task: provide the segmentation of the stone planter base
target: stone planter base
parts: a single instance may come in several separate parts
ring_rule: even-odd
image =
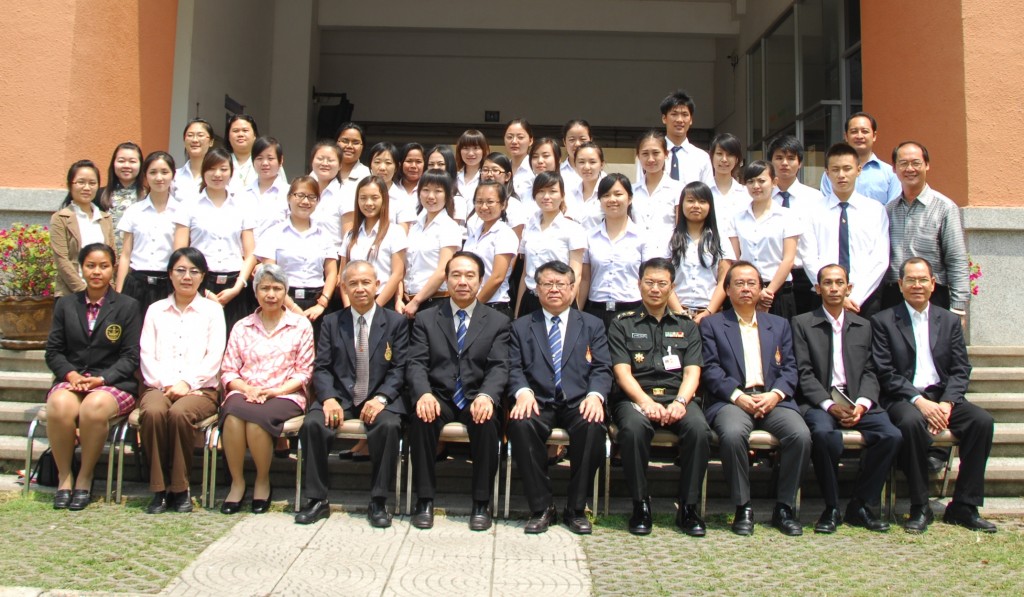
[[[55,298],[51,297],[1,297],[0,302],[0,346],[7,349],[20,350],[41,349],[45,347],[46,340],[50,330]]]

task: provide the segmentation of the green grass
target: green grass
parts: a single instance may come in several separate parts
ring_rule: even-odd
[[[816,535],[807,527],[803,537],[787,538],[766,524],[758,524],[753,537],[738,537],[729,532],[729,516],[721,515],[710,517],[708,536],[702,539],[689,538],[673,527],[673,515],[655,515],[655,532],[644,538],[626,534],[627,516],[602,517],[596,522],[594,535],[583,540],[590,567],[595,595],[831,595],[858,596],[942,594],[949,595],[1024,595],[1024,527],[1019,520],[994,521],[1001,526],[996,535],[981,534],[936,522],[924,535],[909,535],[896,525],[889,533],[881,534],[844,526],[834,535]]]
[[[129,591],[139,593],[158,592],[211,543],[225,533],[238,519],[199,509],[190,514],[147,515],[144,510],[149,501],[143,499],[129,500],[125,506],[95,502],[82,512],[57,511],[52,508],[52,494],[31,492],[26,498],[17,492],[0,492],[0,524],[5,536],[0,546],[0,585],[87,591]]]

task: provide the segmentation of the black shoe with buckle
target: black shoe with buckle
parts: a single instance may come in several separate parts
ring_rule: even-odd
[[[168,495],[166,491],[154,492],[154,495],[146,510],[147,514],[157,514],[166,512],[168,508]]]
[[[489,529],[492,525],[492,519],[489,507],[489,501],[484,501],[474,500],[471,514],[468,523],[470,530],[477,531],[483,531]]]
[[[778,502],[773,510],[772,525],[786,536],[801,536],[803,532],[802,524],[796,519],[792,510],[789,506]]]
[[[557,512],[554,506],[552,504],[544,510],[533,513],[524,526],[524,533],[529,534],[538,534],[546,532],[550,526],[557,521]]]
[[[675,523],[678,528],[688,536],[697,537],[704,537],[706,534],[706,524],[699,515],[696,506],[691,504],[686,504],[678,510]]]
[[[419,529],[431,529],[434,524],[434,512],[433,499],[421,499],[418,500],[410,520],[412,526]]]
[[[367,517],[372,527],[377,528],[389,528],[392,523],[392,517],[386,507],[385,498],[372,498],[368,508]]]
[[[309,498],[304,509],[295,514],[295,522],[298,524],[308,525],[330,517],[330,505],[328,499],[317,499]]]
[[[977,507],[959,502],[952,501],[946,508],[943,518],[943,523],[961,526],[973,530],[989,533],[994,533],[998,530],[994,524],[981,517],[977,509]]]
[[[628,529],[631,534],[638,535],[647,535],[651,533],[653,526],[652,514],[650,498],[645,499],[633,502],[633,513],[628,522]]]

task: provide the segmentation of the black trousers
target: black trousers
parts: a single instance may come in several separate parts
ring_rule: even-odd
[[[465,409],[459,410],[450,399],[438,398],[441,414],[428,424],[413,413],[410,417],[410,457],[413,468],[413,481],[418,499],[434,499],[436,493],[435,454],[441,430],[447,423],[458,422],[467,426],[470,442],[470,453],[472,461],[472,498],[477,501],[490,501],[493,489],[493,481],[499,465],[499,449],[502,409],[496,404],[491,419],[479,425],[473,422],[468,398]]]
[[[522,317],[533,313],[533,312],[541,309],[541,307],[538,296],[532,291],[526,289],[519,304],[518,313],[518,317]]]
[[[968,402],[963,402],[953,406],[950,416],[949,429],[959,441],[960,465],[953,495],[953,501],[975,506],[982,506],[984,497],[984,475],[993,440],[994,419],[987,411]],[[917,408],[908,401],[900,401],[888,406],[888,413],[893,423],[903,434],[903,444],[898,458],[908,482],[912,506],[928,504],[928,476],[927,459],[932,437],[927,428],[926,420]]]
[[[646,473],[650,461],[651,443],[657,428],[664,428],[678,435],[678,446],[680,454],[680,479],[678,492],[680,505],[694,505],[699,503],[703,479],[707,470],[710,450],[710,428],[699,404],[693,403],[687,406],[685,417],[670,426],[663,426],[652,421],[635,407],[632,401],[623,398],[613,406],[613,416],[619,431],[617,437],[626,482],[633,500],[638,501],[650,497]]]
[[[321,403],[314,403],[306,414],[300,434],[305,450],[305,488],[307,497],[313,499],[326,499],[328,494],[328,458],[330,449],[335,437],[335,430],[327,427]],[[373,424],[367,425],[367,437],[372,468],[371,477],[371,498],[387,498],[390,480],[395,477],[402,423],[402,416],[384,409],[377,416]],[[361,409],[351,408],[344,411],[345,419],[357,418]]]
[[[793,285],[793,292],[796,314],[803,314],[814,310],[822,304],[820,296],[814,291],[814,282],[811,281],[802,267],[798,268],[794,267],[791,273]]]
[[[570,478],[567,494],[567,507],[573,510],[580,511],[585,509],[588,495],[592,492],[593,477],[605,459],[606,428],[604,424],[588,422],[582,415],[578,407],[569,407],[562,405],[539,405],[541,414],[519,420],[509,419],[507,431],[513,458],[523,480],[524,489],[531,512],[541,512],[553,503],[551,482],[548,473],[548,455],[546,443],[554,427],[565,428],[570,437]]]
[[[605,303],[592,301],[588,299],[584,306],[584,311],[597,317],[603,321],[606,332],[611,323],[619,314],[642,307],[643,301],[618,303],[615,310],[608,310]]]
[[[880,506],[880,495],[889,471],[902,443],[902,434],[892,423],[885,411],[876,406],[866,413],[852,429],[861,432],[866,444],[862,457],[853,497],[873,507]],[[812,445],[811,458],[822,495],[827,506],[838,507],[839,502],[838,485],[838,463],[843,451],[841,425],[832,415],[818,407],[812,407],[803,415],[811,434]]]

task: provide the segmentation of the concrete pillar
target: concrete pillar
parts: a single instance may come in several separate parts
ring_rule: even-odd
[[[273,46],[270,68],[271,74],[269,120],[267,130],[281,142],[285,153],[285,167],[290,179],[308,172],[308,148],[312,147],[316,115],[313,110],[312,93],[319,49],[319,28],[316,16],[317,3],[313,0],[276,0],[274,5]]]

